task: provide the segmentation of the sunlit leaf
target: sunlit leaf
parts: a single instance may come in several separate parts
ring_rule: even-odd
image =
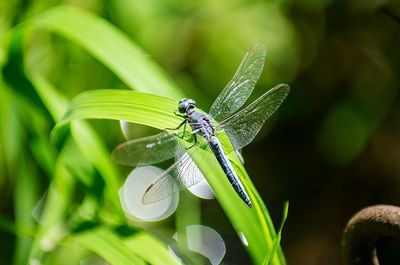
[[[227,140],[221,139],[227,147],[229,155],[233,162],[238,175],[244,180],[244,184],[252,191],[250,195],[254,203],[254,208],[250,208],[245,204],[241,200],[234,191],[212,153],[196,146],[189,151],[189,153],[202,171],[215,192],[218,199],[238,233],[243,233],[249,243],[248,249],[256,263],[262,263],[267,255],[271,252],[274,244],[275,233],[272,222],[264,205],[251,182],[244,168],[234,153],[229,151],[234,148],[225,142]],[[137,92],[112,90],[88,91],[73,100],[66,114],[62,119],[62,123],[67,123],[80,118],[100,118],[120,120],[125,120],[154,127],[160,129],[164,127],[173,127],[179,124],[179,119],[174,118],[172,101],[168,104],[162,104],[166,99],[161,97]],[[273,260],[273,264],[284,264],[284,259],[281,251],[279,251]],[[104,99],[100,99],[99,95],[103,95]],[[175,124],[172,123],[176,120]]]
[[[35,29],[46,30],[57,33],[69,39],[75,43],[81,46],[109,68],[129,86],[133,89],[140,91],[153,93],[179,99],[182,97],[180,91],[176,89],[172,82],[158,65],[153,63],[142,49],[137,46],[124,35],[106,21],[86,11],[69,6],[61,6],[49,10],[39,16],[36,17],[30,22]]]
[[[167,265],[170,264],[175,265],[179,264],[177,260],[173,257],[166,247],[161,245],[157,240],[148,234],[144,233],[138,233],[124,240],[125,244],[130,248],[135,250],[135,252],[140,253],[141,257],[145,259],[149,264],[163,264]]]
[[[37,173],[31,162],[32,161],[26,161],[26,156],[24,157],[20,157],[18,172],[14,195],[15,195],[15,219],[17,227],[35,227],[35,222],[32,213],[39,196],[38,194]],[[22,264],[27,262],[32,242],[32,236],[23,235],[17,237],[16,248],[14,255],[14,264]]]
[[[282,231],[287,218],[289,207],[289,202],[286,201],[284,205],[282,221],[278,231],[274,240],[273,246],[272,250],[266,258],[263,264],[267,264],[267,265],[271,264],[272,261],[277,251],[280,244]]]
[[[49,10],[29,20],[12,30],[9,35],[8,52],[9,59],[3,70],[4,78],[9,85],[38,109],[49,122],[58,122],[53,135],[59,151],[54,170],[46,165],[47,171],[54,171],[42,215],[40,219],[42,223],[30,252],[30,257],[36,261],[43,261],[48,252],[41,248],[45,242],[50,251],[59,245],[70,233],[66,224],[69,220],[72,206],[75,202],[76,180],[90,186],[90,178],[94,170],[100,174],[104,181],[106,204],[102,205],[84,198],[75,215],[85,214],[94,216],[94,209],[101,207],[101,218],[107,215],[106,221],[114,223],[123,221],[122,211],[118,199],[118,189],[122,180],[115,165],[110,161],[109,152],[100,136],[81,119],[105,119],[124,120],[161,129],[176,126],[181,120],[172,114],[176,107],[176,101],[182,97],[182,93],[171,81],[160,67],[129,39],[106,21],[88,12],[71,7],[61,6]],[[35,73],[35,69],[25,69],[24,58],[24,43],[28,43],[31,31],[45,31],[57,34],[67,39],[72,43],[81,47],[108,68],[128,86],[133,89],[154,94],[115,90],[102,90],[86,92],[77,97],[70,105],[68,99],[49,84],[46,80]],[[253,209],[248,208],[236,195],[211,153],[206,150],[201,150],[192,155],[216,192],[217,197],[237,232],[245,235],[249,243],[247,248],[255,263],[260,264],[269,253],[273,253],[275,234],[273,226],[265,206],[253,186],[245,170],[233,152],[227,151],[245,185],[249,189],[254,205]],[[146,256],[140,251],[134,254],[131,248],[124,246],[125,242],[110,230],[102,228],[72,236],[87,248],[95,252],[110,262],[117,264],[143,264],[145,259],[149,263],[161,261]],[[153,243],[161,252],[160,256],[167,256],[165,246],[156,241],[136,240],[132,244],[136,244],[136,249],[149,249]],[[273,264],[285,264],[280,247],[273,259]],[[73,156],[78,151],[85,159],[78,159],[79,155]],[[69,169],[74,163],[77,170]],[[68,145],[75,145],[70,150]],[[230,144],[224,144],[229,149]]]
[[[97,254],[112,264],[127,265],[146,265],[145,261],[137,256],[123,241],[123,240],[109,230],[105,228],[100,227],[98,228],[92,229],[84,232],[78,233],[74,235],[74,239],[83,246]]]
[[[135,92],[127,90],[94,90],[87,91],[79,95],[72,101],[59,124],[76,119],[104,119],[124,120],[149,126],[160,129],[176,125],[176,123],[182,120],[173,114],[177,107],[177,102],[171,99],[149,94],[139,92]]]

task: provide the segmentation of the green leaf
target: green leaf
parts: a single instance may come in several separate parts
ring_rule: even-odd
[[[280,244],[281,236],[283,229],[285,223],[287,218],[289,206],[289,202],[287,200],[284,205],[282,221],[277,234],[274,240],[272,251],[270,252],[269,256],[265,259],[263,264],[270,265],[277,251]]]
[[[29,236],[33,237],[35,233],[35,228],[31,226],[25,226],[21,224],[16,225],[13,221],[3,216],[0,216],[0,230],[17,236]]]
[[[181,119],[172,114],[176,107],[177,102],[171,99],[143,93],[126,90],[93,90],[84,92],[77,96],[71,103],[66,111],[64,116],[54,129],[52,135],[53,141],[59,146],[65,137],[65,133],[69,127],[69,122],[76,119],[105,119],[124,120],[130,122],[149,126],[160,129],[174,127]],[[79,137],[75,140],[79,141]],[[103,158],[105,164],[106,162]]]
[[[17,227],[35,227],[36,224],[32,214],[35,204],[38,200],[37,173],[35,168],[26,156],[26,155],[21,157],[18,169],[14,195],[15,195],[15,221]],[[27,236],[21,236],[17,238],[16,246],[16,250],[14,254],[14,264],[22,264],[27,263],[27,260],[32,242],[32,238]]]
[[[45,12],[28,22],[35,29],[43,30],[44,29],[61,35],[81,46],[115,73],[123,81],[131,88],[143,92],[151,92],[156,94],[178,99],[182,98],[182,94],[159,66],[153,63],[142,49],[137,46],[123,34],[106,21],[86,11],[69,6],[59,6]]]
[[[118,191],[122,181],[117,177],[120,175],[114,164],[112,164],[109,158],[109,151],[105,148],[104,144],[98,135],[89,125],[82,121],[77,121],[72,124],[70,130],[72,136],[74,140],[74,144],[79,148],[79,150],[84,156],[100,173],[104,179],[106,191],[106,196],[110,201],[115,213],[118,213],[118,217],[122,217],[122,211],[118,197]],[[45,80],[36,75],[32,75],[31,78],[33,81],[34,86],[40,96],[41,99],[50,111],[50,114],[57,119],[61,118],[60,113],[61,105],[65,110],[67,107],[67,100],[55,90],[55,88]],[[80,157],[77,155],[72,155],[72,159],[78,168],[82,161],[76,161],[76,157]],[[60,129],[57,133],[63,134],[66,132]],[[66,138],[68,134],[58,138]],[[63,130],[66,127],[62,127]]]
[[[33,87],[46,108],[48,110],[54,121],[58,121],[60,120],[69,104],[68,99],[54,88],[48,81],[41,76],[37,74],[29,74],[29,78],[33,85]]]
[[[63,159],[61,165],[68,168],[74,164],[73,172],[80,173],[76,175],[83,183],[87,184],[91,181],[85,178],[85,173],[89,170],[84,168],[91,165],[82,165],[88,161],[83,159],[75,160],[82,155],[76,152],[81,150],[86,159],[95,166],[104,177],[107,197],[111,198],[114,206],[113,214],[114,218],[116,214],[115,208],[120,209],[120,204],[118,198],[118,191],[120,184],[116,178],[119,174],[115,171],[115,166],[111,163],[108,151],[104,149],[104,145],[94,131],[84,121],[76,121],[71,126],[71,133],[74,140],[67,140],[59,159]],[[169,254],[164,245],[142,232],[140,236],[129,239],[125,244],[129,247],[131,252],[135,253],[139,256],[144,255],[144,259],[148,261],[152,264],[176,264],[174,258]],[[48,198],[49,202],[46,206],[43,221],[51,225],[45,226],[40,232],[36,242],[40,242],[44,240],[61,240],[63,235],[59,233],[63,218],[63,213],[67,209],[62,207],[54,208],[63,205],[53,194],[53,184],[58,184],[57,177],[53,182]],[[45,80],[37,76],[30,76],[41,99],[50,111],[50,114],[58,120],[60,119],[60,109],[66,107],[66,99],[61,95]],[[115,236],[113,242],[109,242],[118,254],[109,254],[103,252],[111,246],[104,247],[105,241],[98,244],[97,240],[103,240],[102,236],[105,232],[99,232],[95,231],[95,234],[85,234],[83,237],[79,236],[79,239],[82,244],[93,244],[93,240],[96,242],[91,249],[108,260],[118,262],[112,264],[123,264],[127,250],[125,246],[121,246],[122,242]],[[43,253],[35,246],[31,256],[39,259],[43,258]],[[53,212],[59,222],[48,220],[46,213]],[[132,265],[133,260],[139,264],[143,263],[138,257],[129,259]],[[144,253],[139,251],[139,249],[147,249]],[[69,171],[62,176],[70,176]],[[85,207],[83,204],[81,211],[84,212]],[[68,191],[64,193],[60,193],[67,195]],[[155,252],[158,256],[153,256]],[[151,254],[146,256],[147,252]]]
[[[155,64],[137,47],[126,37],[105,21],[85,11],[65,6],[52,9],[20,25],[10,33],[11,41],[8,50],[11,57],[3,71],[6,81],[17,91],[22,94],[39,109],[50,114],[54,120],[58,121],[68,101],[54,89],[43,79],[31,73],[26,77],[23,61],[23,44],[30,29],[43,30],[58,34],[80,46],[106,66],[132,89],[164,96],[175,99],[169,99],[126,91],[116,91],[115,98],[107,91],[93,92],[76,99],[61,122],[53,132],[57,139],[66,139],[70,131],[79,149],[96,168],[106,181],[107,193],[114,207],[109,207],[119,211],[117,192],[119,180],[117,171],[109,159],[108,151],[101,140],[83,121],[73,121],[69,131],[69,121],[78,119],[89,118],[125,120],[161,129],[177,125],[179,119],[173,115],[177,99],[182,98],[181,93],[161,69]],[[236,230],[244,234],[249,243],[248,249],[255,263],[260,264],[269,253],[273,253],[275,234],[273,226],[265,206],[250,181],[246,172],[232,152],[228,154],[245,185],[250,191],[255,207],[251,210],[237,197],[221,170],[212,170],[209,166],[216,166],[215,160],[207,150],[192,155],[216,192],[218,198]],[[67,218],[66,214],[70,208],[75,185],[74,178],[66,167],[66,163],[59,157],[55,170],[55,175],[50,187],[48,198],[42,220],[46,222],[35,241],[30,256],[41,260],[45,253],[40,248],[40,241],[46,239],[56,243],[64,236],[63,225]],[[119,237],[109,231],[101,231],[98,233],[82,235],[82,245],[98,241],[100,245],[95,245],[93,250],[110,260],[115,258],[116,264],[130,263],[127,249],[121,246]],[[280,248],[272,260],[272,264],[285,264]],[[144,263],[138,257],[134,262]],[[113,212],[109,215],[121,216]],[[107,253],[109,247],[113,254]],[[110,242],[104,240],[110,238]]]
[[[55,247],[64,236],[65,232],[62,227],[65,221],[73,199],[76,182],[74,178],[65,166],[64,160],[66,157],[62,155],[57,158],[53,179],[48,190],[46,201],[40,220],[41,225],[35,237],[30,254],[30,259],[43,260],[46,253],[42,247],[43,243],[46,242],[46,245],[50,245]]]
[[[137,233],[129,238],[124,240],[125,244],[136,252],[150,264],[175,265],[179,264],[177,260],[170,254],[166,247],[160,244],[159,241],[154,238],[150,235],[146,233]]]
[[[254,203],[254,208],[250,208],[245,204],[241,200],[234,191],[214,156],[210,151],[201,149],[197,146],[189,150],[189,153],[205,176],[215,192],[218,199],[238,233],[243,233],[248,242],[248,249],[256,264],[261,264],[273,249],[275,234],[274,228],[265,206],[257,193],[248,176],[244,168],[235,154],[232,147],[227,139],[227,135],[223,135],[219,136],[231,160],[233,161],[235,169],[247,188],[251,191],[250,195]],[[120,120],[125,120],[154,127],[160,129],[167,127],[174,127],[178,124],[180,120],[173,116],[173,102],[162,97],[131,91],[110,90],[86,91],[72,101],[66,114],[61,121],[61,123],[67,123],[73,120],[83,118],[102,118]],[[286,264],[280,249],[273,259],[273,264]]]
[[[176,125],[181,119],[172,114],[177,107],[177,101],[171,99],[149,94],[139,92],[135,92],[127,90],[93,90],[81,93],[73,100],[66,111],[64,116],[57,126],[66,122],[76,119],[105,119],[124,120],[149,126],[160,129]]]
[[[247,248],[254,260],[255,264],[260,264],[272,250],[273,246],[273,240],[275,233],[272,222],[267,212],[262,209],[266,209],[262,201],[257,198],[257,193],[248,176],[247,173],[234,153],[227,151],[229,159],[232,161],[236,172],[239,176],[247,189],[251,191],[249,195],[253,202],[253,208],[249,208],[239,197],[233,189],[214,156],[210,151],[195,147],[187,151],[202,172],[213,189],[217,198],[228,217],[231,221],[237,233],[243,235],[248,243]],[[285,264],[283,256],[281,252],[275,258],[273,264]]]
[[[123,217],[122,208],[118,196],[118,191],[122,184],[122,179],[117,178],[120,175],[115,166],[111,161],[109,153],[101,140],[94,130],[83,121],[81,121],[72,123],[71,130],[71,134],[80,151],[93,166],[99,171],[103,178],[105,183],[105,195],[111,205],[110,209],[113,213],[115,220],[121,221]]]
[[[141,258],[137,256],[137,252],[128,247],[121,238],[120,238],[106,228],[102,227],[97,228],[93,229],[80,233],[74,234],[73,238],[79,243],[83,246],[99,255],[112,264],[125,265],[145,265],[146,263]]]

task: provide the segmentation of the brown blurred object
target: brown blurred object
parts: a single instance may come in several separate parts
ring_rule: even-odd
[[[388,205],[378,205],[369,207],[363,209],[354,215],[348,223],[343,236],[342,249],[344,264],[349,265],[379,265],[377,253],[377,244],[379,239],[386,237],[400,239],[400,207]]]

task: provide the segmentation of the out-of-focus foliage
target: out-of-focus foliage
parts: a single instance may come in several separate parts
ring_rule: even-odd
[[[23,264],[26,257],[50,253],[46,264],[76,264],[87,256],[87,243],[94,239],[104,243],[95,253],[110,249],[117,252],[115,264],[137,261],[130,244],[123,248],[119,241],[127,237],[140,243],[147,234],[134,230],[132,235],[112,226],[123,223],[123,215],[116,210],[113,214],[99,206],[106,205],[108,209],[118,209],[119,203],[116,192],[123,176],[112,164],[102,163],[109,158],[96,156],[90,161],[80,153],[88,142],[75,143],[71,135],[65,140],[66,149],[56,157],[58,151],[50,140],[50,131],[62,114],[69,100],[85,90],[111,88],[123,89],[131,87],[130,81],[144,78],[139,69],[124,73],[103,63],[102,59],[63,36],[40,30],[29,31],[23,47],[24,57],[10,60],[10,30],[58,5],[71,5],[88,11],[106,20],[118,28],[162,66],[183,91],[176,92],[195,98],[201,109],[206,110],[231,77],[245,51],[256,42],[267,47],[267,58],[264,72],[254,92],[253,99],[277,83],[290,83],[292,91],[284,106],[257,139],[244,152],[246,167],[269,208],[275,224],[279,224],[282,202],[288,198],[292,203],[282,242],[289,264],[321,264],[328,260],[335,264],[340,264],[339,245],[340,235],[347,218],[362,206],[377,203],[400,204],[400,113],[399,91],[400,53],[400,6],[397,1],[330,1],[324,0],[238,1],[117,0],[51,1],[47,0],[29,1],[0,1],[0,63],[3,70],[0,79],[0,218],[1,264]],[[223,213],[213,201],[203,204],[203,223],[213,225],[227,241],[227,256],[224,261],[229,264],[245,264],[249,259]],[[122,138],[116,122],[90,122],[94,129],[89,136],[103,148],[95,154],[107,154]],[[41,92],[53,101],[47,103],[29,93],[29,86],[24,79],[24,66],[37,87],[56,87],[53,95],[50,88]],[[92,222],[82,223],[89,227],[96,226],[94,234],[78,234],[77,238],[67,237],[61,221],[68,220],[68,229],[83,229],[75,216]],[[151,241],[151,249],[162,255],[168,255],[158,241]],[[72,177],[70,171],[71,155],[81,163],[73,163],[78,179]],[[138,136],[147,135],[150,129],[140,127],[134,133]],[[114,199],[103,202],[103,189]],[[125,50],[118,51],[111,41],[109,49],[124,55]],[[37,220],[46,220],[39,229],[35,231]],[[167,88],[163,86],[147,88],[153,91]],[[63,248],[57,248],[57,242],[63,241]],[[101,220],[92,220],[97,215]],[[100,175],[108,176],[105,181]],[[171,227],[170,220],[165,227]]]

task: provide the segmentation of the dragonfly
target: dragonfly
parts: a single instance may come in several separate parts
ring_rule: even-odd
[[[241,199],[251,208],[253,204],[250,197],[227,155],[217,135],[222,131],[227,135],[234,150],[239,154],[242,148],[248,145],[256,136],[264,124],[279,107],[289,93],[290,87],[285,84],[279,84],[262,95],[246,107],[241,109],[253,91],[256,83],[261,75],[264,66],[266,51],[264,46],[259,44],[250,48],[243,59],[233,77],[213,103],[208,113],[203,112],[196,108],[196,100],[184,98],[179,102],[175,114],[183,119],[177,128],[167,129],[158,134],[150,136],[126,141],[115,148],[111,156],[113,161],[122,165],[132,166],[156,164],[174,158],[175,162],[155,179],[145,191],[142,200],[142,204],[151,204],[162,200],[177,192],[195,185],[204,179],[203,174],[192,159],[185,148],[180,145],[177,138],[185,135],[187,123],[191,128],[191,135],[195,145],[199,143],[198,137],[205,139],[210,149],[233,188]],[[178,131],[183,127],[181,135],[170,131]]]

